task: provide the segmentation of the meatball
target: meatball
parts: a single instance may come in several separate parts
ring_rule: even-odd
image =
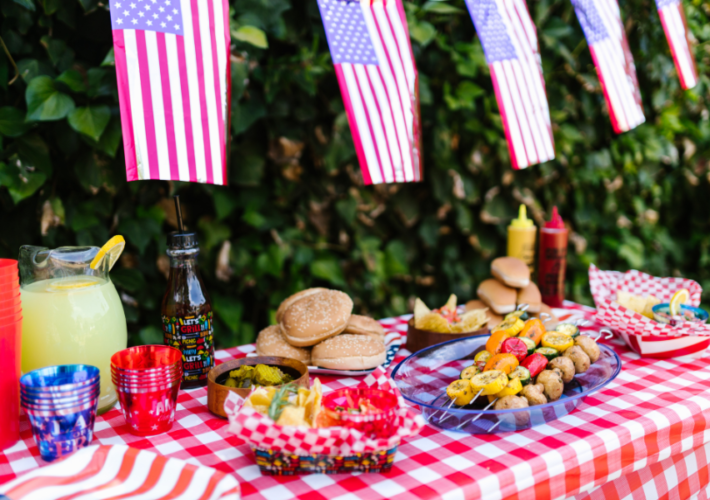
[[[549,362],[548,367],[550,369],[558,369],[562,374],[562,379],[564,383],[568,383],[574,378],[575,372],[575,366],[572,360],[567,357],[562,356],[556,358]]]
[[[495,410],[501,410],[514,409],[525,408],[529,406],[528,402],[525,398],[512,395],[513,396],[505,396],[499,399],[496,403],[494,407]]]
[[[576,373],[579,374],[585,373],[589,369],[591,362],[590,358],[585,352],[578,344],[574,346],[569,348],[564,352],[563,357],[566,357],[572,360],[574,364]]]
[[[579,335],[575,340],[575,345],[580,347],[587,355],[592,363],[595,363],[599,358],[601,353],[596,341],[589,337],[584,335]]]
[[[542,384],[544,387],[544,392],[549,401],[555,401],[559,399],[564,389],[564,386],[562,378],[562,372],[558,369],[551,370],[545,370],[540,373],[537,378],[537,384]]]
[[[542,384],[538,384],[532,385],[532,384],[524,387],[521,394],[525,397],[530,406],[540,405],[547,403],[547,397],[543,394],[544,390],[544,386]]]

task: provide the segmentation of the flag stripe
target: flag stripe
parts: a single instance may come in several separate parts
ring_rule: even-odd
[[[133,491],[116,496],[113,500],[120,500],[130,497],[130,500],[146,500],[149,498],[156,498],[160,491],[161,481],[174,482],[177,478],[176,471],[181,470],[184,464],[174,459],[167,459],[158,454],[147,469],[145,478]],[[171,468],[171,474],[163,474],[166,464],[169,460],[173,461],[175,469]]]
[[[183,38],[172,34],[165,34],[165,55],[167,71],[160,72],[168,75],[168,81],[170,88],[172,111],[172,122],[174,133],[173,138],[177,154],[178,179],[182,181],[189,181],[194,180],[190,170],[191,165],[194,165],[194,153],[191,132],[189,138],[186,127],[189,123],[189,96],[184,75],[180,70],[180,65],[184,58],[184,49],[179,45]],[[169,109],[169,103],[165,107]]]
[[[190,0],[181,0],[182,4],[184,34],[182,46],[184,50],[187,82],[187,89],[189,94],[190,110],[190,120],[189,129],[192,133],[193,141],[196,181],[201,182],[207,182],[207,158],[205,148],[205,140],[206,128],[202,128],[204,124],[203,115],[204,106],[201,98],[200,85],[201,80],[198,76],[198,63],[191,11],[192,4]]]
[[[143,31],[145,39],[145,58],[148,67],[142,68],[149,76],[148,81],[150,84],[151,100],[153,107],[153,121],[155,129],[155,140],[154,144],[158,159],[157,165],[160,179],[171,179],[170,161],[166,128],[166,111],[163,105],[162,83],[160,63],[158,55],[157,38],[158,33],[151,31]]]
[[[191,11],[194,37],[193,42],[196,48],[195,52],[197,61],[197,66],[201,76],[199,80],[200,106],[202,121],[206,163],[206,183],[213,183],[213,164],[212,145],[214,131],[210,124],[212,112],[210,104],[213,100],[214,88],[212,80],[211,63],[211,53],[209,53],[209,44],[205,45],[204,40],[205,36],[209,36],[209,25],[205,21],[203,3],[198,0],[191,0],[192,6]]]
[[[359,163],[362,167],[361,169],[364,183],[368,185],[374,182],[370,176],[369,159],[365,152],[361,135],[359,124],[356,117],[356,112],[352,102],[350,93],[348,90],[348,85],[343,71],[341,65],[336,64],[334,69],[339,83],[339,87],[346,90],[341,92],[354,144]]]
[[[519,125],[526,156],[529,163],[537,163],[537,156],[533,142],[528,117],[523,106],[521,91],[517,80],[514,74],[514,70],[513,66],[518,64],[518,60],[505,60],[501,62],[504,73],[506,82],[513,104],[512,109],[506,109],[506,112],[514,111]]]
[[[162,106],[164,112],[165,130],[165,142],[167,146],[168,156],[169,179],[175,179],[180,180],[180,173],[178,165],[178,157],[176,144],[178,140],[174,120],[176,114],[172,103],[177,100],[172,98],[170,81],[171,77],[168,67],[168,60],[165,36],[174,36],[176,35],[161,33],[154,33],[157,45],[157,61],[159,66],[160,80],[160,84],[163,101]]]
[[[121,98],[119,100],[119,106],[121,117],[122,132],[124,145],[124,155],[126,159],[127,173],[127,180],[130,181],[138,180],[137,161],[137,156],[134,133],[133,120],[131,109],[130,85],[128,75],[128,70],[126,58],[126,47],[123,30],[114,30],[114,43],[117,49],[114,50],[114,54],[117,77],[117,84]]]
[[[135,35],[138,69],[143,78],[139,78],[141,96],[145,119],[145,136],[146,148],[144,152],[148,165],[144,172],[149,174],[149,178],[154,179],[160,178],[156,140],[154,113],[149,66],[146,47],[145,32],[141,30],[134,30]]]
[[[346,63],[340,65],[346,84],[346,90],[350,95],[357,127],[360,133],[361,143],[367,160],[366,164],[369,171],[369,175],[373,183],[382,183],[385,179],[381,163],[373,141],[373,129],[368,114],[366,113],[360,89],[354,74],[353,65]]]
[[[150,178],[150,166],[149,162],[146,129],[146,121],[143,103],[143,97],[140,73],[140,66],[138,58],[138,50],[135,30],[125,30],[123,31],[126,48],[125,52],[127,65],[128,78],[130,99],[132,104],[130,109],[132,117],[132,121],[135,132],[136,170],[138,175],[138,179],[146,179]]]
[[[502,62],[495,62],[490,65],[492,78],[498,102],[503,104],[501,107],[501,117],[503,121],[513,164],[515,168],[525,168],[528,162],[517,116],[513,110],[513,105],[504,70],[502,66]],[[507,113],[503,110],[510,110],[514,112]]]
[[[193,474],[189,484],[179,496],[174,496],[175,500],[200,500],[203,498],[200,493],[204,492],[207,487],[212,476],[217,471],[207,468],[200,468]]]
[[[382,81],[382,77],[379,67],[371,66],[364,66],[367,73],[370,84],[374,92],[376,105],[386,134],[387,148],[389,152],[392,163],[394,178],[395,182],[402,182],[404,178],[401,152],[399,146],[399,142],[395,130],[393,111],[389,104],[390,101]]]
[[[217,50],[217,37],[212,35],[217,33],[215,18],[215,8],[210,8],[206,3],[202,3],[207,11],[209,24],[209,30],[206,35],[211,45],[210,49],[212,57],[212,63],[214,82],[214,92],[215,122],[211,121],[217,129],[219,142],[215,144],[213,140],[212,149],[219,155],[219,162],[215,165],[224,165],[226,150],[220,145],[225,143],[225,130],[223,126],[224,121],[223,110],[223,101],[222,97],[224,84],[221,82],[219,66],[219,54]],[[215,175],[217,184],[222,184],[223,173],[220,169],[216,169]],[[220,60],[225,60],[223,56]]]
[[[625,123],[620,122],[623,117],[616,111],[618,104],[618,98],[613,87],[613,82],[607,82],[605,75],[609,72],[605,72],[601,66],[602,62],[597,55],[597,50],[601,50],[602,46],[602,42],[589,46],[592,59],[597,70],[598,76],[608,109],[611,123],[614,131],[618,133],[622,132],[627,129]]]
[[[215,22],[216,24],[215,29],[217,56],[215,63],[219,71],[219,76],[220,92],[218,101],[221,117],[220,129],[221,144],[227,144],[229,136],[229,119],[228,121],[231,91],[229,89],[231,88],[230,67],[231,67],[229,51],[232,36],[228,34],[228,25],[229,21],[228,6],[226,2],[213,2]],[[220,151],[222,159],[222,183],[227,184],[227,161],[226,148],[220,146]]]
[[[687,27],[682,4],[679,2],[667,5],[659,10],[659,14],[670,48],[681,84],[684,89],[688,89],[694,87],[697,83],[697,72],[687,36]]]
[[[145,454],[140,455],[138,449],[130,448],[125,454],[119,468],[114,477],[108,478],[103,482],[91,488],[83,489],[82,491],[63,497],[62,500],[102,500],[115,497],[112,493],[120,494],[125,492],[127,480],[135,481],[143,479],[148,468],[146,468],[155,457]],[[135,488],[135,484],[127,484],[131,490]]]

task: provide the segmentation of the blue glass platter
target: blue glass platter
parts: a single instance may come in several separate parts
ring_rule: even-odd
[[[448,407],[450,401],[446,394],[447,385],[459,378],[460,371],[471,365],[476,354],[484,349],[490,335],[481,335],[442,343],[416,352],[401,362],[392,373],[392,377],[405,399],[410,403],[418,406],[427,422],[442,429],[470,434],[478,434],[519,431],[550,422],[566,415],[575,409],[586,396],[598,391],[611,382],[621,371],[621,361],[618,355],[606,345],[598,344],[602,355],[584,374],[577,374],[573,380],[565,385],[565,390],[559,400],[527,408],[506,410],[482,410],[488,403],[487,397],[479,397],[477,401],[465,407]]]

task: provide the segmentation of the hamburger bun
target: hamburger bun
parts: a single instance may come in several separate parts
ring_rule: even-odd
[[[515,289],[508,287],[494,279],[489,279],[482,282],[479,286],[477,290],[478,297],[491,309],[497,314],[504,315],[514,311],[516,307],[517,294]]]
[[[346,328],[352,312],[353,306],[352,299],[346,294],[340,291],[330,290],[322,290],[300,298],[292,303],[285,311],[280,324],[281,330],[287,342],[294,346],[301,347],[312,346],[324,340],[339,334]]]
[[[277,323],[280,323],[283,316],[288,307],[298,300],[314,293],[327,290],[328,289],[322,288],[309,288],[292,295],[284,300],[282,302],[277,310],[275,319]]]
[[[381,324],[372,318],[365,316],[352,314],[345,329],[342,333],[347,334],[366,335],[384,342],[385,331]]]
[[[483,301],[479,300],[471,300],[466,303],[465,308],[466,312],[477,309],[487,309],[486,314],[488,317],[488,322],[486,326],[491,330],[501,322],[503,321],[503,316],[497,314],[492,311]]]
[[[303,362],[306,366],[310,365],[311,357],[311,349],[293,346],[287,342],[283,336],[279,325],[272,325],[262,330],[258,335],[256,342],[256,354],[260,356],[274,356],[294,359]]]
[[[540,313],[542,302],[540,290],[536,284],[531,281],[526,287],[522,288],[517,291],[517,304],[528,304],[529,306],[527,310],[530,313]]]
[[[507,286],[515,288],[525,288],[530,282],[530,270],[526,264],[520,259],[513,257],[501,257],[493,260],[491,264],[491,271],[492,275]]]
[[[312,349],[312,365],[325,368],[347,370],[361,370],[374,368],[385,362],[386,356],[386,350],[383,342],[370,336],[347,334],[342,334],[319,343]]]

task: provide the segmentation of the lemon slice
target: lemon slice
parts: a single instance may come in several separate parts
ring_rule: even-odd
[[[681,289],[676,292],[671,299],[669,305],[669,311],[672,316],[680,314],[681,308],[680,306],[688,301],[689,297],[689,291],[686,289]]]
[[[109,271],[112,269],[122,253],[125,247],[125,241],[122,235],[116,235],[109,240],[99,251],[90,264],[91,269],[97,269],[105,257],[109,257]]]
[[[69,290],[89,287],[96,285],[100,282],[94,278],[86,277],[78,277],[76,278],[65,278],[54,281],[49,285],[51,290]]]

